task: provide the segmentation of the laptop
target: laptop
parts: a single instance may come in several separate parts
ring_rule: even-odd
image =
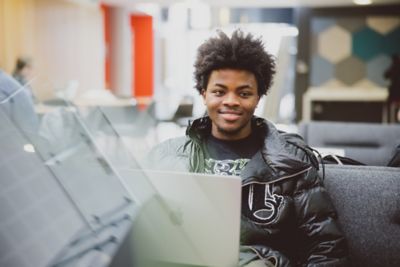
[[[135,170],[131,169],[120,171],[121,176],[140,205],[140,211],[135,221],[131,236],[136,256],[155,262],[154,266],[212,266],[229,267],[238,265],[240,233],[241,189],[241,179],[237,176],[228,176],[190,173],[147,170]],[[147,261],[146,266],[150,266]]]

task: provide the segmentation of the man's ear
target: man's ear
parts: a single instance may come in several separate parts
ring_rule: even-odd
[[[261,99],[262,95],[258,95],[258,98],[256,108],[258,106],[259,102]]]
[[[206,89],[203,89],[202,88],[201,93],[203,100],[204,105],[205,103],[206,93]]]

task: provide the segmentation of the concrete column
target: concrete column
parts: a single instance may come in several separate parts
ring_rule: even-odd
[[[110,44],[108,53],[110,57],[110,80],[111,90],[117,95],[123,97],[132,97],[133,71],[132,42],[134,37],[130,28],[130,11],[122,7],[110,7]]]

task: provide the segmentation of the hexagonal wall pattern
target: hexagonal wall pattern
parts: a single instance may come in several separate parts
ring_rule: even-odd
[[[310,54],[310,86],[317,87],[340,87],[345,88],[349,87],[366,88],[387,88],[389,81],[384,78],[383,73],[388,67],[391,61],[390,59],[392,54],[400,54],[400,16],[367,16],[343,16],[337,17],[325,16],[320,16],[311,18]]]
[[[337,25],[338,25],[347,30],[350,32],[354,32],[359,30],[365,27],[366,23],[365,19],[361,18],[351,18],[345,17],[347,18],[339,18],[337,21]]]
[[[334,71],[334,67],[330,62],[323,58],[315,54],[312,58],[311,63],[311,67],[312,69],[310,78],[311,86],[319,86],[326,82],[327,81],[333,78]]]
[[[316,18],[312,20],[311,25],[311,31],[314,33],[319,33],[332,26],[335,25],[335,21],[334,19],[324,18]]]
[[[367,78],[380,86],[385,87],[388,85],[388,81],[384,78],[384,72],[387,70],[391,63],[391,58],[388,56],[383,54],[374,58],[368,62],[366,66]]]
[[[326,30],[321,33],[318,38],[318,51],[321,56],[334,63],[338,62],[343,59],[347,57],[351,54],[351,37],[350,33],[341,27],[337,26],[332,26]]]
[[[338,63],[335,67],[335,74],[337,79],[341,81],[345,84],[348,85],[352,85],[356,83],[358,81],[364,78],[365,74],[365,64],[359,59],[353,56],[352,56],[345,59]]]
[[[366,22],[369,27],[377,32],[382,34],[386,34],[393,30],[397,27],[400,26],[400,17],[387,17],[389,16],[382,17],[378,17],[370,16],[372,17],[367,17]]]
[[[359,31],[353,33],[352,51],[354,55],[358,56],[361,60],[367,61],[372,58],[379,54],[382,50],[384,46],[384,40],[383,36],[378,33],[370,28],[366,27]]]

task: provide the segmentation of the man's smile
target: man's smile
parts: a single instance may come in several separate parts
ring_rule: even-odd
[[[235,121],[239,119],[241,117],[242,113],[238,111],[232,110],[222,110],[218,112],[223,119],[227,121]]]

